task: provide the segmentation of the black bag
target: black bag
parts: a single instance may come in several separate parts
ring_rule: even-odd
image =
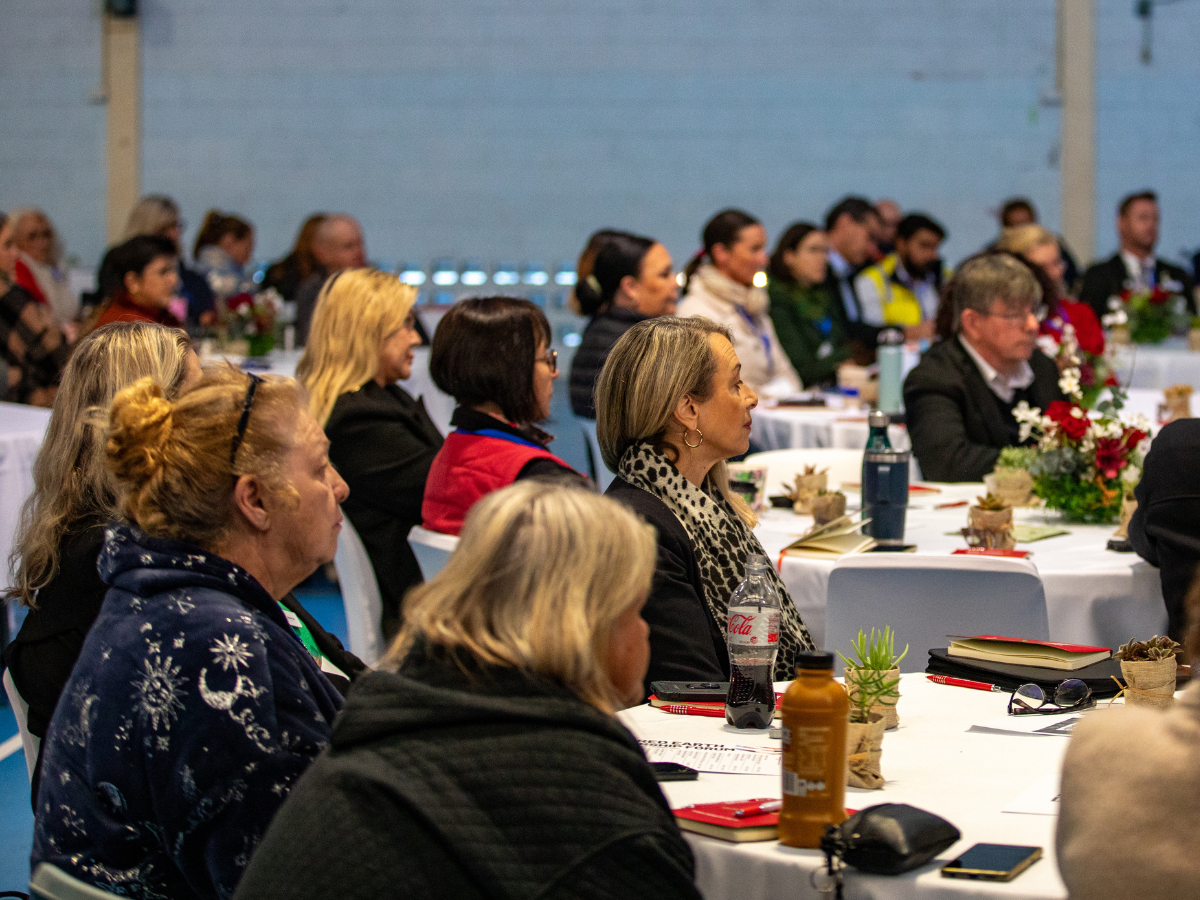
[[[865,873],[888,875],[902,874],[922,866],[959,840],[961,835],[958,829],[946,820],[930,812],[905,804],[888,803],[872,806],[858,812],[837,826],[828,825],[820,846],[826,856],[828,874],[835,879],[838,899],[842,896],[841,864],[849,865]]]
[[[1121,677],[1120,662],[1110,658],[1076,670],[1062,670],[1040,667],[1014,665],[983,660],[949,656],[946,648],[930,649],[926,672],[995,684],[1007,691],[1014,691],[1024,683],[1035,683],[1052,692],[1057,685],[1067,679],[1080,679],[1086,683],[1094,696],[1102,698],[1116,695],[1121,688],[1112,680],[1113,676]]]

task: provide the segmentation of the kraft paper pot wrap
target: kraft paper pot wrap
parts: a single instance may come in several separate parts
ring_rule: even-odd
[[[1033,479],[1029,472],[1023,469],[999,468],[984,478],[986,492],[995,495],[1011,507],[1032,506],[1033,496]]]
[[[798,473],[795,477],[795,488],[793,494],[794,501],[793,506],[796,513],[807,515],[812,514],[814,502],[819,492],[827,489],[827,470],[811,474]]]
[[[885,783],[881,770],[882,745],[886,723],[883,716],[876,713],[870,713],[870,724],[848,723],[847,746],[848,786],[874,790],[882,789]]]
[[[817,525],[822,525],[844,516],[846,511],[846,496],[838,492],[817,495],[812,501],[812,514]]]
[[[1122,675],[1128,687],[1123,696],[1127,705],[1141,705],[1166,710],[1173,702],[1173,695],[1175,691],[1177,663],[1176,658],[1172,656],[1162,660],[1120,661]]]
[[[885,730],[891,730],[898,727],[899,721],[897,707],[900,696],[898,684],[891,694],[882,698],[870,708],[871,713],[883,715],[885,724]],[[849,667],[844,668],[845,683],[853,706],[856,699],[858,678],[860,670]],[[885,681],[891,681],[899,679],[900,671],[897,667],[884,672]]]

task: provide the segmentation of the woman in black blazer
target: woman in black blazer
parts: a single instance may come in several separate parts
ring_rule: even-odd
[[[389,641],[398,630],[404,593],[422,581],[419,565],[406,539],[411,527],[421,524],[421,506],[429,467],[444,441],[422,404],[394,382],[410,377],[415,346],[421,343],[412,312],[416,292],[393,275],[369,268],[347,270],[326,282],[319,296],[307,344],[296,373],[309,392],[309,408],[330,441],[329,458],[350,487],[350,495],[342,507],[368,552],[381,593],[383,634]]]

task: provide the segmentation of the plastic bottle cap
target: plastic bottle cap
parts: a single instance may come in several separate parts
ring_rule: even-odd
[[[825,651],[808,651],[798,653],[795,661],[798,670],[832,670],[834,666],[834,653]]]
[[[879,410],[872,410],[868,415],[868,424],[870,428],[883,427],[887,427],[890,423],[890,416],[886,412]]]

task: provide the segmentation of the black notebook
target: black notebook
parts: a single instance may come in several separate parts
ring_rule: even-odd
[[[1013,665],[982,660],[948,656],[946,647],[929,650],[928,674],[936,674],[995,684],[1007,691],[1015,691],[1021,684],[1032,683],[1052,690],[1062,681],[1073,678],[1083,680],[1097,697],[1115,696],[1122,687],[1112,680],[1113,675],[1121,679],[1120,661],[1111,658],[1079,669],[1068,671],[1050,668]]]

